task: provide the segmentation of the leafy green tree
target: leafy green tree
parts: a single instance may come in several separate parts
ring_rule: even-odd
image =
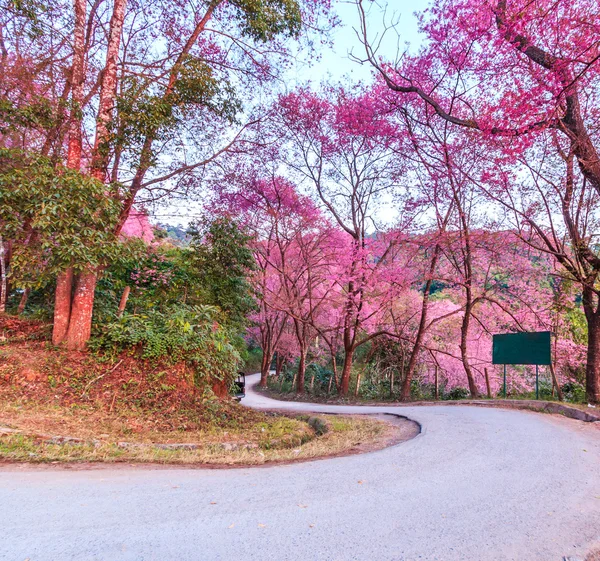
[[[227,217],[221,217],[208,224],[196,224],[191,229],[190,258],[202,286],[204,287],[206,302],[219,307],[226,316],[229,323],[238,327],[245,325],[248,314],[255,309],[256,305],[249,277],[257,267],[249,244],[250,238],[234,221]]]
[[[69,268],[79,271],[87,267],[97,267],[114,259],[118,251],[117,239],[113,232],[121,206],[106,194],[106,187],[103,183],[72,169],[53,164],[48,158],[16,150],[0,149],[0,230],[4,239],[11,241],[10,276],[12,283],[21,287],[38,287],[45,284],[59,273]]]

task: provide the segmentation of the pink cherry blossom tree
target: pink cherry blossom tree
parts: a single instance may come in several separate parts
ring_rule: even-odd
[[[552,138],[566,168],[557,193],[545,188],[538,191],[535,203],[550,210],[549,199],[556,195],[565,203],[560,210],[563,222],[561,233],[527,209],[519,209],[519,220],[532,229],[546,251],[556,259],[566,273],[580,283],[584,297],[582,302],[588,325],[586,391],[590,402],[600,402],[600,294],[596,288],[600,262],[574,206],[575,185],[580,184],[595,197],[600,196],[600,159],[597,146],[597,86],[600,71],[599,40],[599,4],[585,0],[571,1],[564,0],[529,3],[519,0],[495,0],[487,2],[438,0],[421,19],[421,28],[428,40],[415,56],[401,56],[393,63],[382,60],[371,43],[362,0],[357,0],[361,22],[361,37],[366,50],[366,58],[376,69],[383,83],[392,95],[412,105],[422,105],[427,113],[462,130],[476,142],[483,142],[497,149],[496,157],[516,166],[525,153],[536,150],[538,157],[533,165],[537,171],[544,162],[544,147]],[[507,181],[496,183],[495,197],[512,208],[516,206]],[[562,244],[563,232],[567,234],[568,244]]]

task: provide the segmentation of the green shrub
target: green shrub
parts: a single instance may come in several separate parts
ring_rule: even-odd
[[[205,387],[215,379],[229,382],[233,381],[240,362],[240,355],[232,343],[230,333],[214,320],[219,310],[210,306],[177,306],[161,311],[149,311],[143,314],[126,314],[121,318],[106,324],[100,333],[95,336],[90,345],[92,349],[116,353],[128,350],[134,350],[139,353],[141,358],[153,361],[165,361],[172,364],[184,362],[193,370],[196,386]]]
[[[586,403],[586,392],[584,386],[576,382],[569,382],[564,384],[561,388],[563,392],[564,400],[575,403]]]
[[[458,386],[451,389],[444,395],[444,399],[451,400],[456,400],[465,399],[469,397],[470,393],[468,389],[463,387]]]

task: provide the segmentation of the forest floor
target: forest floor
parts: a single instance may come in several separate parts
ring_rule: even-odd
[[[232,401],[215,399],[200,392],[184,368],[148,363],[130,354],[104,356],[88,352],[71,352],[53,347],[48,341],[48,327],[41,323],[25,321],[5,316],[0,319],[0,462],[141,462],[208,465],[255,465],[353,453],[384,447],[396,438],[397,427],[377,419],[347,416],[340,417],[279,414],[249,410]]]

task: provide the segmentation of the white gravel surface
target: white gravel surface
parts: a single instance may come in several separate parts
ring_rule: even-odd
[[[255,407],[349,413],[390,412],[407,416],[422,424],[422,434],[407,442],[374,453],[273,467],[229,470],[201,469],[110,468],[83,470],[5,466],[0,469],[0,559],[8,561],[124,560],[189,561],[301,561],[457,561],[559,561],[565,556],[583,557],[588,546],[600,538],[600,427],[563,418],[519,411],[460,406],[401,407],[331,406],[274,401],[250,391],[243,403]]]

